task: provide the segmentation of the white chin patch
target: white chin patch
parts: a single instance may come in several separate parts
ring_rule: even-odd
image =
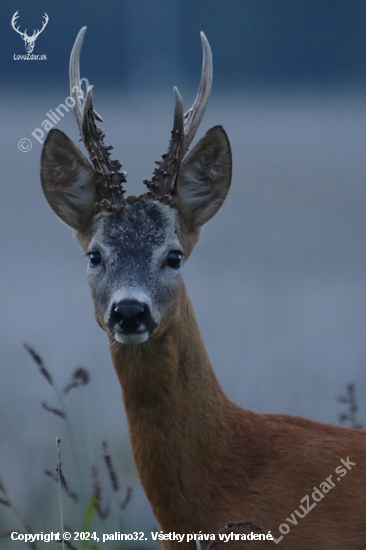
[[[122,332],[114,332],[114,339],[123,344],[131,344],[129,343],[137,344],[145,342],[149,337],[149,333],[146,329],[144,332],[135,334],[125,334]]]

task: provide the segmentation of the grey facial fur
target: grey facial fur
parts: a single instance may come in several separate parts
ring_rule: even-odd
[[[93,226],[93,237],[89,246],[88,252],[99,251],[102,257],[102,263],[96,266],[88,265],[88,277],[94,301],[96,317],[100,325],[109,333],[108,321],[113,305],[123,300],[136,300],[149,306],[153,320],[158,325],[172,303],[182,281],[180,269],[173,269],[166,265],[167,254],[174,250],[183,250],[177,235],[177,215],[175,210],[169,206],[142,195],[142,197],[129,197],[126,207],[117,212],[106,212],[96,216]],[[145,334],[141,339],[136,335],[122,341],[143,341],[150,336]],[[111,336],[119,340],[118,335],[114,332]]]

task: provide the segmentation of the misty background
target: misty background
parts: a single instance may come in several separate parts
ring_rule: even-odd
[[[31,134],[68,95],[68,60],[78,30],[88,26],[81,58],[81,75],[94,85],[95,108],[103,116],[107,142],[116,145],[111,158],[119,158],[128,174],[128,193],[144,192],[142,180],[151,176],[155,161],[166,151],[173,121],[173,85],[178,86],[188,110],[198,89],[202,56],[199,31],[204,30],[213,50],[214,80],[212,96],[197,138],[213,125],[222,124],[230,137],[233,153],[233,182],[226,204],[204,230],[198,246],[184,269],[187,285],[215,371],[229,397],[244,407],[260,412],[294,414],[336,424],[345,408],[336,400],[348,382],[355,382],[360,409],[359,420],[366,423],[366,279],[366,1],[351,0],[180,0],[68,1],[12,0],[0,7],[1,157],[0,244],[1,253],[0,408],[0,478],[20,512],[35,531],[60,530],[57,485],[42,474],[44,469],[54,470],[57,462],[55,438],[61,436],[61,459],[66,477],[75,490],[84,493],[81,508],[64,499],[66,521],[80,531],[85,504],[91,493],[90,465],[98,464],[107,502],[114,503],[103,466],[101,441],[107,439],[123,491],[133,486],[133,496],[126,511],[94,526],[100,533],[123,529],[127,532],[155,529],[156,523],[139,483],[133,463],[119,385],[110,360],[106,336],[96,324],[85,275],[86,261],[70,230],[57,219],[43,198],[39,178],[41,145]],[[58,407],[56,396],[23,347],[23,341],[36,348],[61,389],[66,385],[75,367],[83,365],[90,371],[90,385],[73,390],[65,398],[72,424],[81,475],[77,472],[64,421],[43,410],[41,401]],[[40,28],[45,11],[50,21],[35,43],[34,54],[47,54],[47,61],[15,61],[12,56],[25,54],[24,42],[9,23],[18,9],[20,30]],[[21,528],[12,510],[0,505],[0,532]],[[79,134],[71,111],[56,126],[77,143]],[[22,153],[16,144],[23,138],[31,139],[32,150]]]

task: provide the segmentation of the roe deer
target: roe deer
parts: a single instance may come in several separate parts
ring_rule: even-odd
[[[91,164],[63,132],[50,130],[42,152],[41,177],[44,194],[55,213],[74,230],[83,250],[89,257],[88,278],[94,303],[96,320],[108,335],[112,360],[121,385],[134,457],[141,481],[163,533],[198,534],[215,534],[230,521],[246,520],[262,527],[260,540],[226,542],[226,548],[252,547],[259,549],[273,547],[274,542],[267,537],[269,531],[284,550],[353,550],[366,548],[366,433],[289,416],[257,414],[239,407],[227,398],[216,378],[206,352],[183,280],[181,268],[197,243],[201,227],[212,218],[224,202],[231,183],[231,151],[227,135],[221,126],[212,127],[187,156],[187,152],[201,121],[209,98],[212,78],[212,55],[206,38],[202,32],[203,66],[200,87],[192,108],[184,115],[180,94],[175,87],[174,125],[168,150],[158,165],[144,195],[124,197],[123,185],[127,178],[118,161],[109,159],[111,146],[103,144],[104,135],[94,122],[101,119],[94,110],[90,86],[84,101],[78,92],[80,52],[85,32],[83,27],[77,38],[70,58],[70,84],[76,118],[82,139],[91,158]],[[164,548],[195,548],[195,541],[165,540]]]

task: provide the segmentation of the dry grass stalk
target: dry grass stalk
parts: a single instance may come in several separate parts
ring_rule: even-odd
[[[74,502],[78,502],[79,498],[77,494],[69,488],[62,470],[62,464],[59,464],[56,468],[56,474],[53,472],[49,470],[45,470],[44,473],[46,476],[52,479],[53,479],[57,484],[60,480],[61,486],[65,492]],[[61,477],[59,478],[58,468],[60,467],[60,469]]]
[[[120,506],[120,510],[125,510],[130,502],[132,497],[133,491],[132,487],[128,487],[126,493],[125,497],[122,502]]]
[[[64,419],[66,419],[66,415],[65,415],[64,411],[58,408],[49,406],[46,402],[42,402],[41,404],[44,409],[49,412],[50,412],[55,415]]]
[[[88,370],[84,367],[77,367],[72,375],[71,380],[65,387],[63,391],[64,394],[67,394],[71,389],[82,386],[87,385],[90,381],[90,374]]]
[[[95,500],[95,509],[100,519],[104,520],[109,516],[110,512],[110,507],[108,506],[102,507],[102,488],[99,482],[98,470],[96,466],[92,466],[93,490],[93,496]]]
[[[40,372],[51,386],[53,387],[54,386],[54,382],[52,377],[50,373],[47,369],[41,357],[32,347],[25,343],[23,345],[34,361],[38,367]]]
[[[106,441],[102,441],[103,451],[103,457],[109,476],[112,485],[113,491],[118,492],[119,490],[119,484],[116,472],[114,468],[111,456],[108,451],[108,445]]]
[[[339,414],[339,422],[342,424],[348,424],[352,428],[359,429],[363,429],[362,423],[359,423],[357,418],[359,407],[357,401],[355,383],[348,383],[346,387],[346,394],[337,398],[338,402],[348,405],[348,412]]]

